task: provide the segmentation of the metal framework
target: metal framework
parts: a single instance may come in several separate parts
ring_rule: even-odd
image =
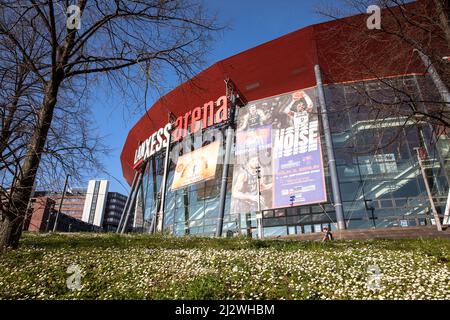
[[[171,141],[170,137],[167,142],[167,145],[165,155],[164,169],[162,182],[160,194],[159,210],[156,215],[157,217],[156,221],[157,223],[156,227],[156,231],[161,232],[163,231],[165,212],[166,188],[167,190],[167,180],[169,167],[170,157],[169,158],[170,152],[170,139]]]
[[[237,100],[240,99],[240,105],[244,105],[247,103],[243,97],[239,92],[231,79],[225,79],[226,91],[226,96],[230,103],[228,123],[226,131],[226,139],[225,152],[222,175],[221,182],[219,205],[219,212],[216,231],[216,236],[221,238],[223,230],[223,223],[225,211],[226,199],[226,195],[228,179],[229,166],[231,155],[231,151],[234,141],[235,121],[237,104]]]
[[[426,150],[423,148],[416,148],[417,156],[420,169],[423,179],[427,194],[430,204],[435,222],[438,231],[442,231],[442,226],[439,215],[436,208],[431,191],[423,162],[423,161],[426,156]]]
[[[167,141],[165,156],[164,169],[162,183],[160,193],[160,199],[157,199],[156,208],[157,206],[157,212],[152,218],[149,229],[150,233],[159,232],[163,231],[165,200],[167,185],[167,181],[170,159],[170,153],[171,141],[170,137]],[[133,205],[135,202],[144,177],[144,172],[149,160],[147,160],[138,168],[133,179],[130,195],[127,199],[116,233],[124,233],[127,229]],[[168,117],[170,123],[174,124],[174,116],[170,111]]]
[[[139,184],[142,183],[142,179],[143,175],[140,171],[136,171],[134,176],[131,188],[130,195],[127,199],[120,219],[119,224],[117,228],[116,233],[124,233],[126,229],[128,222],[131,209],[137,194],[137,190],[139,189]]]
[[[343,205],[342,205],[340,189],[336,166],[333,146],[331,134],[328,119],[328,115],[326,103],[323,88],[321,73],[319,65],[315,65],[314,69],[316,78],[319,101],[320,107],[320,111],[323,127],[326,145],[326,149],[328,158],[328,163],[330,174],[332,188],[333,194],[333,200],[336,213],[337,224],[339,230],[343,230],[346,228],[343,211]]]

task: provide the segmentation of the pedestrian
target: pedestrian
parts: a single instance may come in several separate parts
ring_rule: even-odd
[[[322,239],[322,242],[329,241],[330,241],[334,240],[333,236],[331,232],[328,227],[324,227],[323,230],[324,235]]]

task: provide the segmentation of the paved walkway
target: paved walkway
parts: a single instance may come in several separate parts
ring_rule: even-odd
[[[334,231],[333,234],[335,240],[351,240],[374,239],[392,239],[415,238],[450,238],[450,228],[447,228],[441,232],[437,231],[435,226],[421,226],[419,227],[397,227],[389,228],[367,229],[355,229],[340,231]],[[307,240],[311,241],[316,240],[322,240],[323,234],[321,233],[308,233],[310,234],[289,235],[291,236],[279,237],[285,239],[290,239]]]

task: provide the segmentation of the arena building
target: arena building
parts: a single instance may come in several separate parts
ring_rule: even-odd
[[[438,110],[437,105],[425,103],[441,99],[434,80],[415,51],[400,44],[386,46],[387,36],[380,33],[366,43],[367,54],[350,55],[348,47],[358,36],[341,22],[359,22],[364,28],[366,16],[361,15],[306,27],[216,63],[160,98],[129,132],[121,156],[124,177],[133,188],[119,224],[123,227],[133,222],[134,229],[144,232],[166,232],[176,235],[229,235],[272,236],[320,232],[325,227],[336,229],[401,227],[440,224],[444,214],[449,191],[450,148],[448,132],[414,114],[408,113],[408,101],[398,96],[420,97],[419,110]]]

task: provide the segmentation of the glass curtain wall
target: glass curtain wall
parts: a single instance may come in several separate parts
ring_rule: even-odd
[[[425,121],[418,123],[416,119],[407,118],[411,113],[409,106],[398,102],[400,97],[389,88],[388,84],[377,81],[367,82],[327,87],[327,100],[330,110],[330,122],[346,222],[349,228],[362,228],[423,225],[432,223],[430,204],[418,163],[416,148],[425,148],[429,156],[425,162],[427,178],[438,209],[444,212],[448,183],[445,170],[447,165],[442,166],[448,153],[443,154],[441,149],[432,144],[432,129]],[[390,80],[400,82],[405,91],[416,95],[418,100],[424,100],[420,95],[423,90],[415,77]],[[423,77],[420,81],[425,82],[430,80]],[[416,106],[421,109],[427,106]]]
[[[393,104],[393,109],[385,109],[390,101],[398,101],[399,97],[381,80],[325,86],[325,91],[345,218],[348,228],[364,228],[425,225],[432,223],[431,209],[418,163],[415,148],[422,147],[427,150],[429,157],[425,162],[428,179],[438,210],[443,213],[449,186],[448,177],[450,158],[449,136],[443,133],[433,145],[433,131],[427,123],[408,120],[407,105]],[[215,234],[219,207],[220,185],[224,161],[219,161],[214,179],[176,190],[171,189],[176,164],[170,161],[165,208],[164,230],[176,235],[200,235],[211,236]],[[329,202],[323,204],[263,211],[264,236],[270,236],[319,232],[326,226],[336,230],[336,220],[325,149],[323,151],[327,189]],[[143,230],[148,232],[150,223],[158,208],[164,164],[165,150],[148,160],[143,180]],[[229,172],[223,234],[241,234],[256,237],[256,212],[233,215],[229,214],[233,165]],[[412,77],[391,80],[401,82],[405,89],[417,96],[437,94],[429,77]],[[219,157],[223,160],[224,142],[223,138]],[[322,136],[322,149],[326,140]],[[419,97],[423,101],[431,97]]]

